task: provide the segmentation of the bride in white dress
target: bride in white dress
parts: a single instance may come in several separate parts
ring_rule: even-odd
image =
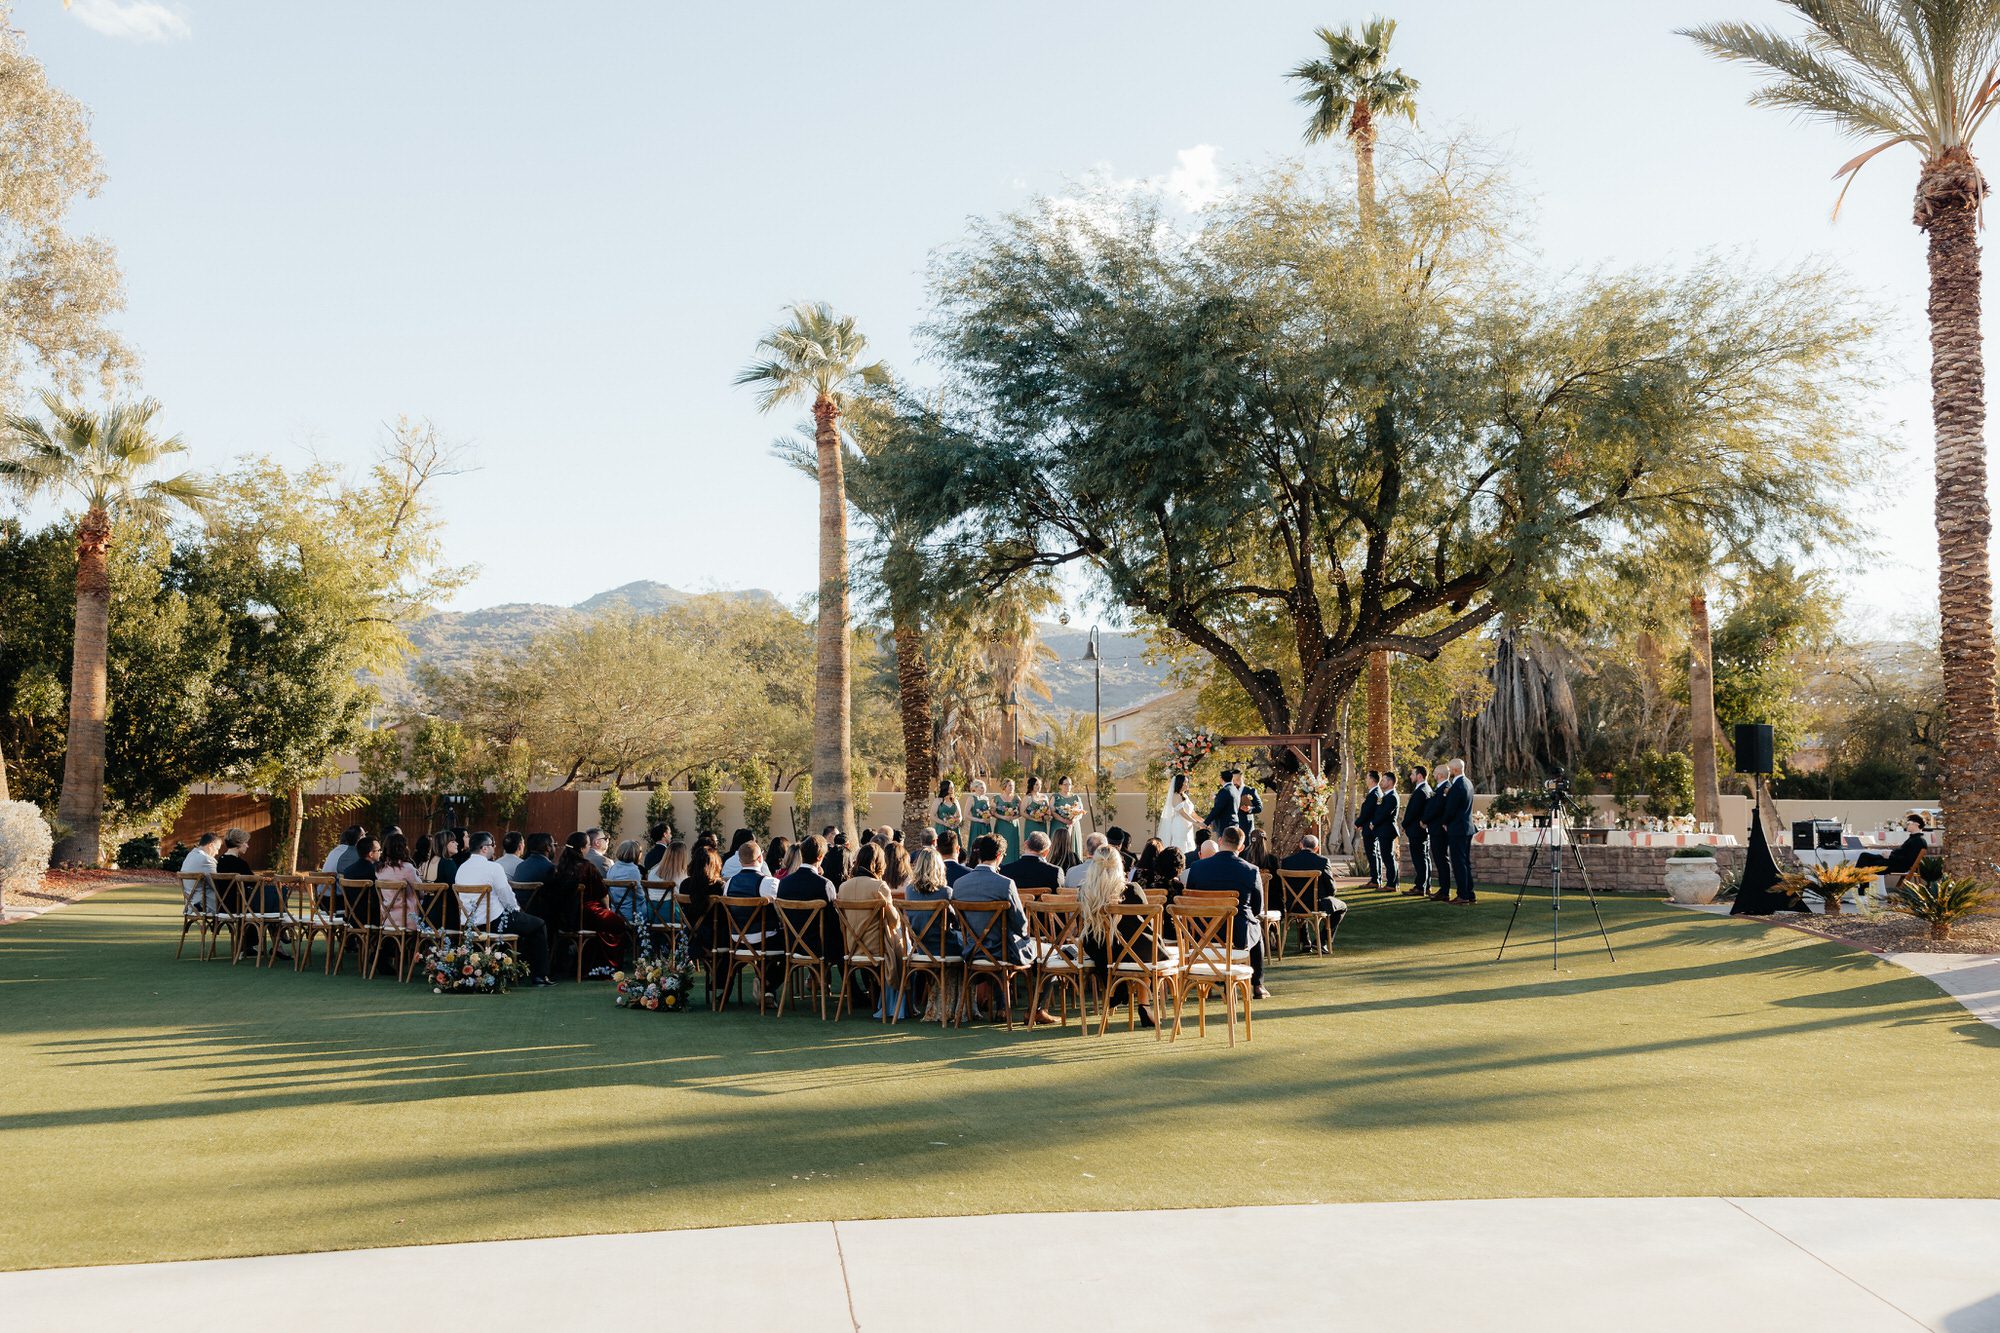
[[[1175,774],[1157,828],[1157,835],[1164,847],[1174,847],[1189,855],[1196,851],[1194,833],[1197,826],[1198,812],[1186,789],[1187,774]]]

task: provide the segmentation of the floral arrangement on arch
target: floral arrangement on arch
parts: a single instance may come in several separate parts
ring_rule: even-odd
[[[1187,774],[1215,749],[1215,737],[1203,726],[1175,726],[1168,735],[1170,766],[1175,773]]]
[[[664,957],[648,954],[640,956],[629,971],[614,972],[615,993],[616,1007],[661,1012],[679,1012],[686,1009],[691,993],[694,972],[684,942],[678,942],[670,955]]]
[[[1314,828],[1323,828],[1330,816],[1333,783],[1321,774],[1308,768],[1300,771],[1293,779],[1292,797],[1296,808],[1303,821]]]
[[[425,956],[424,970],[436,994],[451,993],[491,994],[504,993],[515,983],[526,979],[529,971],[527,964],[515,950],[495,941],[441,941],[432,944]]]

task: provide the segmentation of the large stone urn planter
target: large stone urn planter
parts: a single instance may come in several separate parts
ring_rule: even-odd
[[[1713,903],[1721,886],[1715,857],[1672,857],[1665,859],[1665,887],[1669,899],[1675,903],[1697,905]]]

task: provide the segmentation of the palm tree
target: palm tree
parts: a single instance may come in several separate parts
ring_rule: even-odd
[[[845,489],[839,418],[851,400],[865,388],[887,385],[889,374],[881,363],[863,363],[866,344],[850,317],[839,316],[826,303],[800,303],[792,308],[788,321],[768,331],[758,344],[761,357],[736,376],[737,385],[757,385],[760,412],[800,400],[811,403],[820,497],[819,578],[813,732],[813,802],[810,824],[816,829],[835,824],[853,834],[848,562]]]
[[[1874,157],[1901,143],[1914,147],[1921,157],[1913,222],[1927,234],[1942,655],[1946,716],[1942,800],[1953,853],[1985,874],[2000,864],[2000,725],[1994,695],[1995,653],[1988,546],[1991,523],[1987,499],[1977,226],[1986,184],[1971,152],[1973,138],[2000,100],[2000,5],[1990,0],[1786,0],[1811,26],[1796,38],[1760,26],[1730,22],[1683,32],[1718,58],[1757,65],[1776,76],[1753,96],[1752,104],[1786,109],[1828,122],[1869,146],[1834,174],[1849,181]]]
[[[99,830],[104,801],[109,592],[108,552],[117,523],[164,521],[179,509],[203,513],[211,497],[206,484],[192,473],[152,479],[147,475],[163,460],[186,451],[179,437],[160,439],[149,427],[160,406],[154,400],[114,405],[99,414],[45,391],[41,395],[49,420],[9,413],[0,440],[0,475],[27,497],[66,493],[80,503],[69,724],[57,818],[60,830],[53,859],[96,864],[100,858]]]
[[[1304,85],[1297,99],[1311,108],[1304,139],[1311,145],[1343,134],[1352,141],[1356,157],[1360,215],[1364,236],[1373,236],[1378,206],[1374,162],[1378,118],[1396,116],[1415,122],[1418,81],[1400,69],[1387,68],[1388,54],[1396,27],[1394,19],[1374,17],[1357,33],[1350,27],[1316,30],[1325,50],[1322,57],[1299,64],[1289,75]],[[1382,771],[1392,766],[1392,689],[1389,654],[1375,651],[1367,657],[1367,751],[1369,767]]]

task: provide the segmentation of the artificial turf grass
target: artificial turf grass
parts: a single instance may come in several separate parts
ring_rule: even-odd
[[[1893,964],[1794,932],[1613,898],[1604,907],[1619,962],[1606,960],[1585,912],[1567,913],[1563,971],[1548,968],[1546,900],[1529,899],[1522,953],[1492,962],[1509,900],[1466,910],[1359,892],[1333,957],[1274,962],[1252,1043],[1134,1035],[821,1023],[816,1017],[618,1012],[601,982],[498,997],[438,997],[419,986],[172,959],[179,895],[170,885],[117,890],[0,933],[0,1268],[173,1259],[406,1243],[850,1217],[1420,1198],[1641,1195],[1992,1195],[2000,1192],[2000,1034]]]

